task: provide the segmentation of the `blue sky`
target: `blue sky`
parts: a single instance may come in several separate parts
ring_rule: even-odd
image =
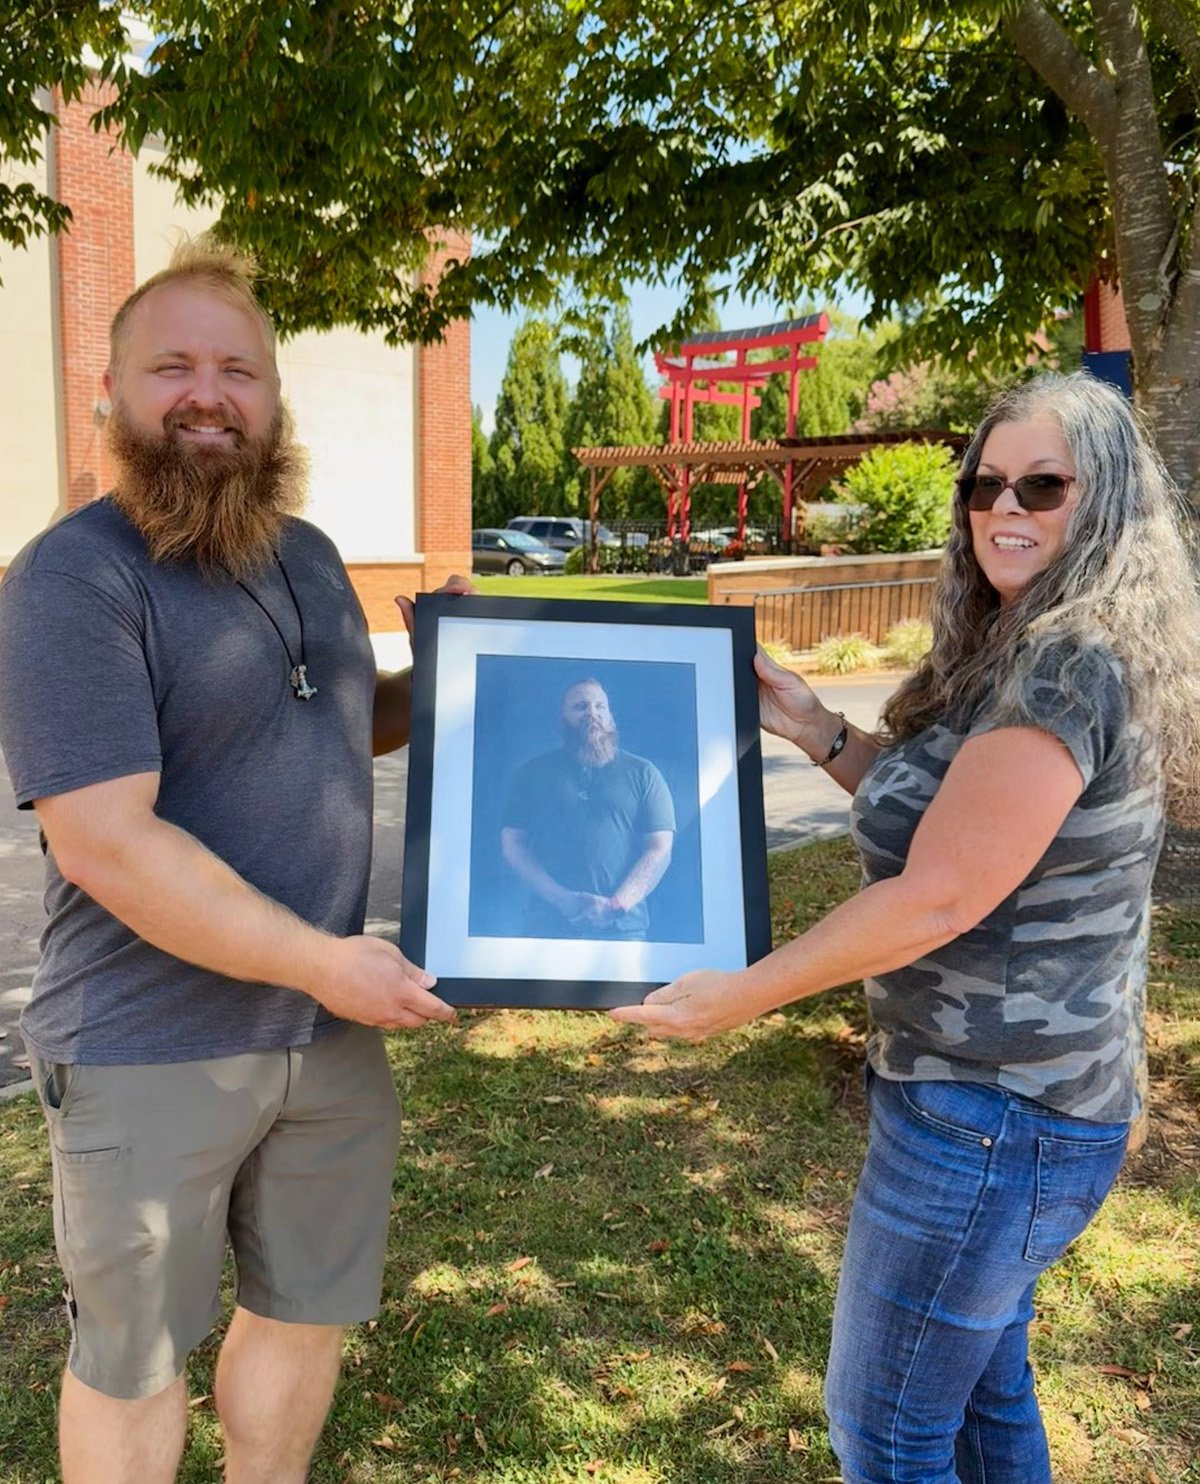
[[[471,394],[473,403],[482,409],[484,430],[490,433],[493,425],[495,403],[503,377],[510,341],[523,316],[480,308],[471,322]],[[635,341],[641,341],[671,320],[679,304],[679,293],[675,288],[638,285],[630,291],[630,307]],[[772,322],[785,317],[786,309],[774,301],[762,298],[748,300],[731,293],[721,311],[721,327],[735,329]],[[865,302],[849,293],[839,294],[835,302],[849,313],[865,313]],[[658,385],[651,353],[645,357],[646,377],[651,386]],[[578,368],[572,359],[564,357],[564,370],[570,382],[575,380]]]

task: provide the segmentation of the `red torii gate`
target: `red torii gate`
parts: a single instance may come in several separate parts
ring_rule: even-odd
[[[829,317],[823,312],[769,325],[740,330],[701,332],[679,346],[677,356],[654,355],[657,369],[666,379],[658,395],[671,403],[670,444],[693,443],[694,406],[698,402],[741,406],[741,441],[749,440],[751,411],[762,403],[758,392],[772,374],[788,375],[787,439],[794,438],[799,404],[799,373],[817,367],[816,357],[801,355],[801,345],[822,341],[829,330]],[[668,494],[668,536],[673,542],[677,529],[685,546],[690,536],[690,503],[691,467],[683,466],[678,471],[678,499],[672,489]],[[783,531],[790,534],[793,508],[793,469],[789,462],[784,472],[783,507]],[[744,538],[747,509],[747,486],[744,476],[738,484],[737,523],[739,541]],[[749,362],[748,351],[784,350],[783,357]],[[734,354],[733,362],[715,360],[710,357]],[[723,390],[729,383],[740,384],[740,390]]]

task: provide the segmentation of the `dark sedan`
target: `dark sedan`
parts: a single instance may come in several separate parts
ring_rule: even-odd
[[[555,549],[522,531],[510,529],[480,529],[472,532],[472,568],[475,573],[540,574],[550,575],[562,573],[565,563],[565,552]]]

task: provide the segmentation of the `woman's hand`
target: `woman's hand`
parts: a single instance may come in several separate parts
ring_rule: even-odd
[[[744,1025],[754,1018],[755,1012],[748,1007],[739,993],[739,974],[713,970],[699,970],[685,974],[672,983],[651,992],[641,1004],[614,1008],[607,1013],[615,1020],[640,1026],[652,1037],[681,1039],[697,1044],[716,1034]]]
[[[826,709],[803,679],[775,663],[760,647],[754,661],[758,682],[760,721],[763,728],[810,752],[819,745],[823,726],[828,716]]]

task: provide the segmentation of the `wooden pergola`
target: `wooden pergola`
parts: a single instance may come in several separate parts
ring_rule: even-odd
[[[646,468],[664,491],[668,510],[679,508],[682,494],[695,482],[724,483],[752,488],[769,475],[778,485],[782,495],[784,539],[790,540],[793,510],[876,447],[912,441],[944,444],[960,454],[968,440],[968,435],[940,430],[923,429],[870,435],[852,434],[822,437],[726,442],[674,442],[658,445],[591,447],[573,448],[572,453],[589,473],[589,498],[591,525],[591,568],[595,571],[601,496],[618,468]],[[744,539],[745,501],[738,501],[738,539]],[[689,534],[685,523],[681,536],[686,544]]]

